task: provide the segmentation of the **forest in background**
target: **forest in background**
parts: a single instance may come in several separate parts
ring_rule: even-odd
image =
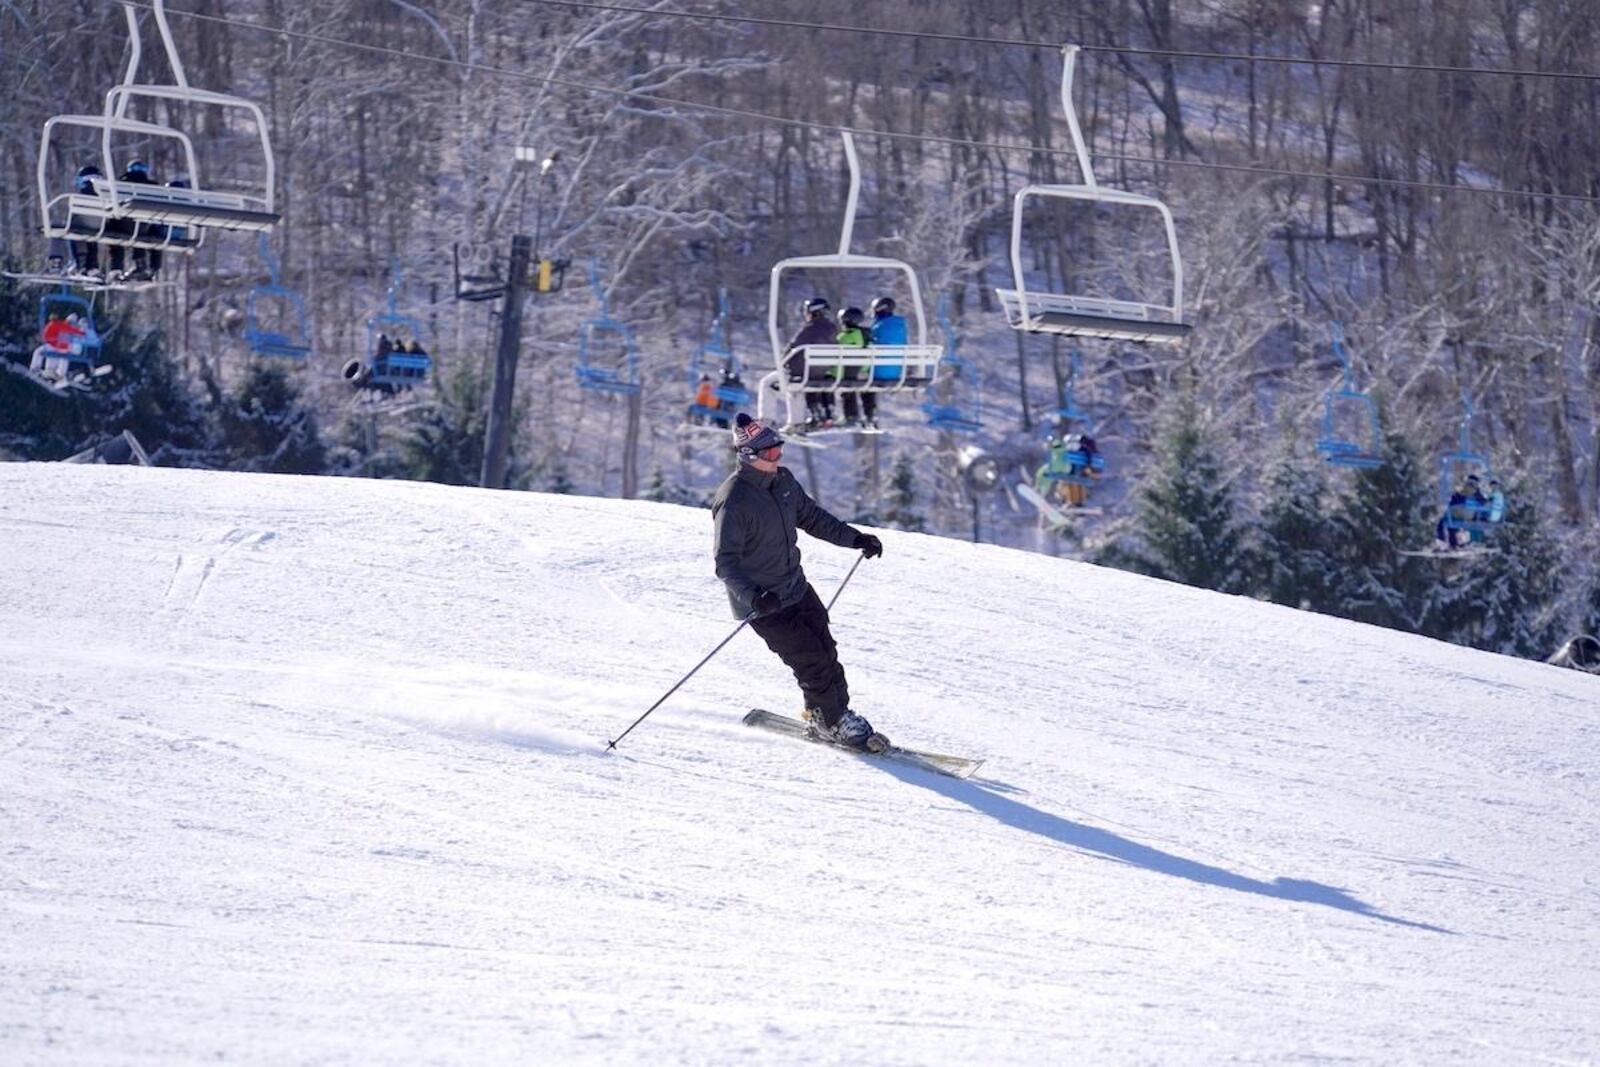
[[[1600,13],[1575,0],[1438,0],[1395,18],[1392,3],[955,1],[627,3],[634,13],[533,0],[285,3],[188,0],[169,9],[191,83],[248,96],[267,110],[283,221],[271,236],[284,284],[305,297],[313,351],[304,367],[252,358],[243,336],[247,295],[268,276],[249,235],[223,235],[169,265],[170,287],[103,299],[99,308],[116,374],[102,390],[60,398],[0,375],[0,450],[15,459],[55,459],[130,428],[161,463],[477,483],[499,310],[454,299],[453,248],[461,241],[505,249],[514,233],[538,235],[537,254],[571,259],[565,289],[526,302],[509,486],[703,503],[730,461],[713,437],[682,434],[690,362],[709,331],[720,287],[732,296],[732,345],[754,375],[773,366],[765,329],[768,271],[776,260],[836,249],[847,179],[836,126],[861,130],[862,196],[853,249],[912,262],[930,310],[945,296],[968,370],[945,397],[982,400],[981,444],[1014,482],[1030,477],[1070,383],[1114,474],[1094,495],[1107,512],[1049,534],[1003,493],[970,499],[955,470],[962,438],[927,426],[913,399],[884,402],[891,434],[789,457],[826,505],[849,518],[1072,555],[1525,656],[1545,656],[1573,630],[1599,631],[1600,403],[1595,315],[1600,78],[1482,73],[1596,70]],[[1174,348],[1029,336],[1006,328],[992,289],[1010,284],[1011,196],[1022,183],[1077,181],[1059,96],[1058,51],[978,39],[1084,44],[1079,63],[1076,98],[1101,182],[1161,198],[1176,212],[1194,334]],[[0,203],[0,260],[35,269],[43,256],[35,181],[41,124],[53,114],[97,111],[127,62],[123,5],[106,0],[0,7],[0,125],[11,148]],[[1035,214],[1026,247],[1032,287],[1113,292],[1166,285],[1158,230],[1104,210]],[[1511,488],[1497,554],[1464,564],[1401,555],[1428,542],[1438,509],[1437,457],[1455,447],[1465,396],[1476,406],[1471,438]],[[368,345],[366,323],[398,272],[397,306],[425,322],[436,363],[427,403],[381,413],[355,401],[338,368]],[[1340,366],[1328,344],[1334,322],[1347,334],[1355,383],[1379,403],[1386,467],[1355,473],[1326,468],[1313,448]],[[599,311],[584,274],[597,263],[612,314],[637,332],[643,387],[637,404],[578,389],[573,373],[583,323]],[[35,333],[36,291],[0,288],[5,358],[25,361]],[[204,143],[224,174],[247,165],[240,131],[213,122]],[[855,33],[678,16],[682,10],[860,27]],[[1151,54],[1151,50],[1318,59],[1324,66]],[[145,80],[169,77],[146,20]],[[823,295],[864,305],[875,292],[837,290]],[[559,158],[546,175],[516,157]]]

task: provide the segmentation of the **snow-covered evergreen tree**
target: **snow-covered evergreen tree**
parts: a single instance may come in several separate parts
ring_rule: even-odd
[[[1324,461],[1314,452],[1289,443],[1270,470],[1253,558],[1256,565],[1256,590],[1272,602],[1309,610],[1327,612],[1335,608],[1333,593],[1338,583],[1338,564],[1334,556],[1334,531],[1331,516],[1329,475]]]
[[[1126,565],[1152,575],[1223,592],[1244,592],[1249,586],[1249,566],[1245,532],[1235,516],[1235,503],[1229,479],[1224,472],[1205,415],[1192,391],[1185,391],[1169,406],[1162,435],[1156,444],[1156,463],[1139,492],[1138,543],[1108,557],[1126,559]]]
[[[1497,652],[1531,658],[1547,658],[1566,639],[1564,620],[1559,609],[1565,568],[1559,546],[1550,535],[1539,509],[1523,486],[1517,485],[1508,490],[1508,510],[1504,521],[1492,529],[1486,542],[1494,551],[1475,563],[1463,582],[1468,594],[1456,599],[1454,625],[1448,637],[1454,641]]]
[[[883,515],[883,525],[894,528],[914,532],[922,532],[925,528],[925,518],[916,510],[916,492],[914,467],[909,456],[903,451],[897,454],[889,483],[888,506]]]
[[[1382,438],[1383,467],[1355,472],[1333,518],[1334,551],[1340,568],[1332,611],[1344,617],[1397,629],[1434,634],[1441,621],[1436,615],[1441,562],[1401,554],[1424,549],[1431,540],[1431,518],[1424,509],[1431,496],[1416,454],[1404,436],[1388,427]]]
[[[482,476],[484,443],[487,424],[487,399],[482,372],[469,360],[454,361],[448,370],[436,376],[434,402],[411,416],[399,447],[408,477],[454,485],[478,485]],[[525,475],[518,475],[516,451],[517,433],[515,429],[521,412],[514,407],[512,414],[511,446],[507,469],[507,486],[519,488],[525,484]]]
[[[321,438],[313,408],[302,397],[300,387],[283,365],[259,360],[251,363],[237,386],[225,394],[213,378],[206,378],[208,391],[213,394],[217,418],[218,446],[224,464],[231,469],[274,473],[321,474],[326,468],[326,449]]]

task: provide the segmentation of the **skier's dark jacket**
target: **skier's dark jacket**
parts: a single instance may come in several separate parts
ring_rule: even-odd
[[[801,381],[804,375],[804,356],[798,350],[813,345],[836,345],[837,329],[824,315],[810,320],[793,336],[786,350],[785,369],[791,381]]]
[[[797,545],[797,528],[819,539],[850,549],[860,532],[824,510],[808,495],[786,467],[769,474],[744,464],[720,486],[713,500],[715,574],[725,583],[735,617],[742,618],[750,612],[753,599],[763,590],[777,593],[785,609],[799,602],[809,587],[800,564],[801,555]]]

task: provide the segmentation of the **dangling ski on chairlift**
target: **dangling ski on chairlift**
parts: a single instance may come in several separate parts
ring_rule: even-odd
[[[1188,335],[1192,327],[1184,321],[1183,267],[1170,208],[1155,198],[1103,187],[1097,182],[1071,94],[1078,46],[1063,47],[1062,101],[1074,150],[1083,180],[1081,184],[1025,186],[1014,195],[1010,251],[1014,288],[996,290],[1009,324],[1017,329],[1037,333],[1156,343],[1175,343]],[[1052,198],[1152,210],[1158,213],[1164,228],[1172,278],[1169,301],[1130,301],[1076,293],[1052,293],[1029,288],[1023,263],[1026,204],[1033,198]]]
[[[757,388],[757,414],[762,419],[774,397],[781,397],[785,406],[786,433],[793,437],[821,431],[876,432],[875,415],[877,399],[885,394],[920,393],[935,382],[941,354],[940,346],[927,342],[927,325],[919,280],[913,268],[902,260],[853,254],[850,249],[859,198],[860,169],[852,134],[841,131],[851,178],[837,253],[781,260],[771,269],[768,324],[775,368],[763,376]],[[784,302],[784,279],[789,272],[816,270],[860,273],[891,273],[900,277],[911,302],[912,318],[908,324],[892,297],[881,296],[871,303],[887,341],[872,340],[865,312],[849,304],[835,313],[828,301],[819,296],[801,302],[802,328],[786,343],[779,322]],[[845,425],[835,423],[834,412],[844,415]]]

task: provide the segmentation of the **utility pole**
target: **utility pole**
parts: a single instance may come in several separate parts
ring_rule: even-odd
[[[513,235],[501,320],[501,325],[486,434],[480,485],[486,488],[504,488],[511,427],[515,376],[520,349],[524,287],[531,268],[533,240],[525,234]]]

